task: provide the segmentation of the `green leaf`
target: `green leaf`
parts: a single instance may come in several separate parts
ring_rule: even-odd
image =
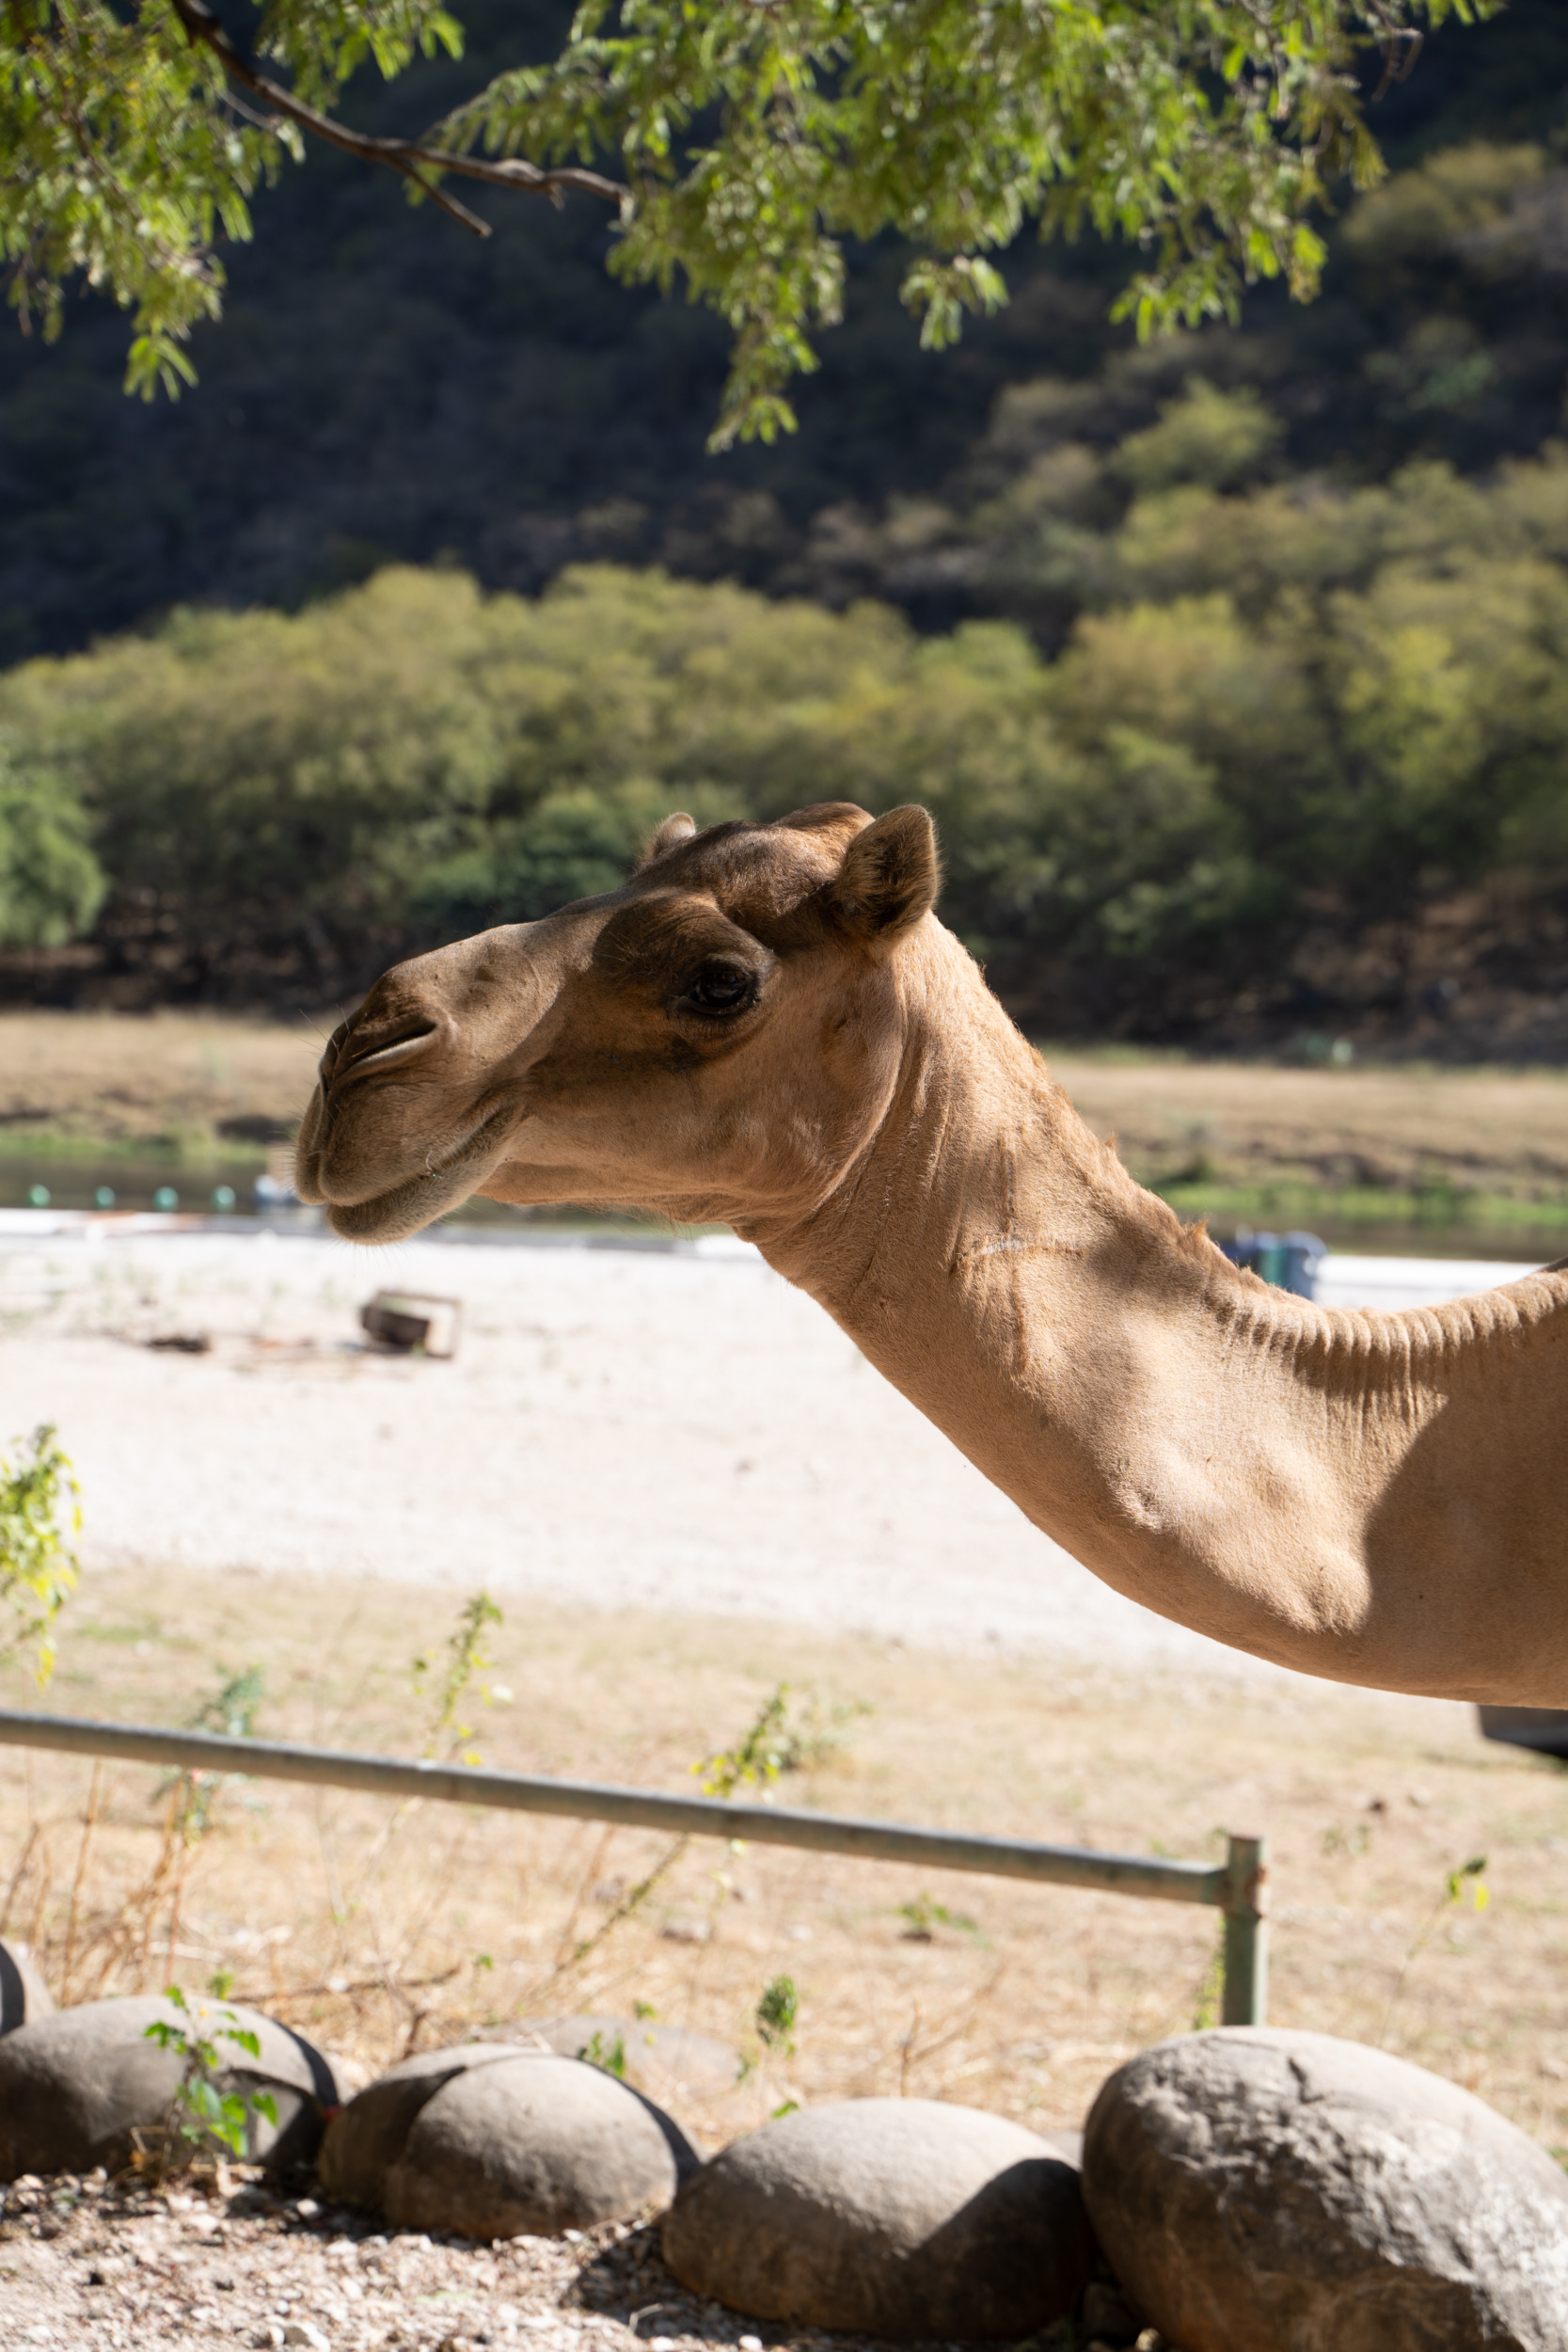
[[[1315,291],[1322,255],[1299,231],[1342,173],[1367,186],[1382,164],[1362,116],[1357,68],[1365,52],[1415,26],[1492,14],[1497,0],[1102,0],[998,8],[950,0],[895,8],[879,0],[625,0],[617,10],[585,0],[552,62],[503,72],[429,131],[406,185],[415,202],[441,190],[449,154],[612,169],[623,176],[610,266],[627,280],[683,290],[724,318],[735,342],[714,445],[794,430],[786,385],[816,364],[814,337],[841,315],[844,241],[896,232],[921,250],[905,290],[927,348],[945,348],[966,315],[1006,299],[995,255],[1031,220],[1047,235],[1118,235],[1144,256],[1133,308],[1139,333],[1232,312],[1245,282],[1284,274],[1298,299]],[[166,0],[15,0],[0,16],[0,232],[13,305],[49,337],[60,331],[66,287],[80,279],[109,294],[133,318],[126,387],[149,398],[192,383],[192,329],[220,313],[226,283],[216,246],[250,237],[252,197],[301,151],[299,127],[235,95],[212,47],[191,37]],[[271,0],[257,28],[260,60],[300,103],[330,111],[345,78],[367,58],[389,80],[420,56],[461,54],[460,24],[433,0]]]

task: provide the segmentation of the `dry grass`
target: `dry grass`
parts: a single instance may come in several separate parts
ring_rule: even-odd
[[[145,1016],[43,1011],[0,1013],[0,1124],[14,1150],[35,1136],[57,1142],[131,1147],[154,1144],[206,1150],[225,1123],[241,1118],[293,1128],[309,1093],[324,1035],[306,1020],[289,1025],[214,1014],[165,1012]]]
[[[235,1996],[274,2010],[368,2071],[422,2046],[532,2017],[650,2007],[660,2020],[717,2037],[752,2066],[733,2090],[693,2079],[669,2092],[688,2127],[721,2141],[784,2101],[900,2091],[968,2101],[1047,2128],[1077,2125],[1104,2074],[1133,2048],[1193,2025],[1212,1976],[1218,1916],[1206,1911],[751,1848],[689,1847],[644,1903],[578,1955],[667,1845],[635,1833],[249,1783],[222,1789],[207,1835],[186,1847],[152,1772],[0,1750],[0,1899],[8,1931],[35,1943],[57,1996],[231,1979]],[[1277,1917],[1272,2017],[1390,2046],[1476,2090],[1549,2145],[1568,2141],[1568,1931],[1563,1909],[1568,1780],[1542,1762],[1481,1743],[1465,1708],[1299,1683],[1196,1687],[1025,1659],[943,1657],[875,1642],[673,1618],[601,1617],[525,1606],[495,1636],[495,1674],[515,1696],[483,1713],[479,1744],[493,1766],[690,1789],[689,1764],[741,1732],[779,1679],[873,1710],[841,1724],[842,1746],[783,1787],[788,1802],[1128,1851],[1214,1856],[1221,1828],[1269,1832]],[[454,1619],[451,1592],[169,1573],[96,1577],[65,1635],[52,1710],[186,1723],[226,1673],[258,1663],[267,1678],[261,1732],[386,1752],[418,1753],[429,1701],[411,1692],[409,1659],[437,1655]],[[800,1989],[795,2055],[765,2052],[753,2026],[762,1988],[784,1974]],[[1487,1854],[1488,1910],[1446,1907],[1413,1961],[1451,1867]],[[913,1941],[900,1908],[923,1898],[971,1922]]]
[[[1144,1182],[1200,1181],[1218,1188],[1293,1181],[1338,1189],[1416,1190],[1437,1180],[1490,1197],[1560,1201],[1568,1175],[1568,1073],[1424,1068],[1316,1070],[1169,1059],[1105,1060],[1049,1051],[1053,1072],[1098,1133],[1117,1136],[1123,1157]]]

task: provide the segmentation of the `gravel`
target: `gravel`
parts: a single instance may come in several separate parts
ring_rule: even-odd
[[[763,2352],[784,2344],[856,2346],[862,2340],[752,2322],[685,2294],[661,2264],[654,2228],[610,2226],[561,2240],[523,2237],[487,2247],[420,2234],[386,2234],[370,2217],[305,2199],[274,2199],[253,2178],[226,2175],[208,2186],[176,2185],[166,2195],[100,2177],[17,2183],[5,2192],[0,2230],[0,2341],[12,2352],[33,2346],[115,2347],[117,2352],[211,2352],[215,2346],[303,2347],[305,2352],[468,2352],[468,2346],[528,2346],[528,2352],[621,2352],[637,2343],[657,2352]]]

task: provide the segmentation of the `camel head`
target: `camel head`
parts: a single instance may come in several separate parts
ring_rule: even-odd
[[[897,808],[874,821],[858,806],[833,803],[804,809],[769,825],[725,823],[699,833],[688,816],[669,818],[626,885],[534,922],[502,926],[394,966],[329,1041],[297,1145],[298,1189],[344,1238],[379,1243],[406,1237],[476,1191],[514,1204],[588,1201],[626,1205],[682,1220],[806,1215],[825,1198],[885,1111],[901,1059],[904,981],[937,893],[938,870],[932,823],[920,808]]]

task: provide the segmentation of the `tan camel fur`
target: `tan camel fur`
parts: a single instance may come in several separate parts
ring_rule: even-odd
[[[1568,1706],[1568,1275],[1555,1269],[1447,1307],[1394,1313],[1331,1311],[1261,1285],[1136,1184],[1088,1130],[932,911],[939,876],[929,818],[911,808],[880,818],[832,803],[764,827],[668,820],[626,885],[535,923],[499,928],[393,968],[331,1039],[300,1137],[299,1185],[341,1235],[368,1243],[406,1236],[476,1190],[515,1204],[597,1200],[676,1219],[725,1221],[825,1307],[866,1356],[1044,1531],[1124,1595],[1218,1640],[1308,1673],[1357,1684],[1501,1703]]]

